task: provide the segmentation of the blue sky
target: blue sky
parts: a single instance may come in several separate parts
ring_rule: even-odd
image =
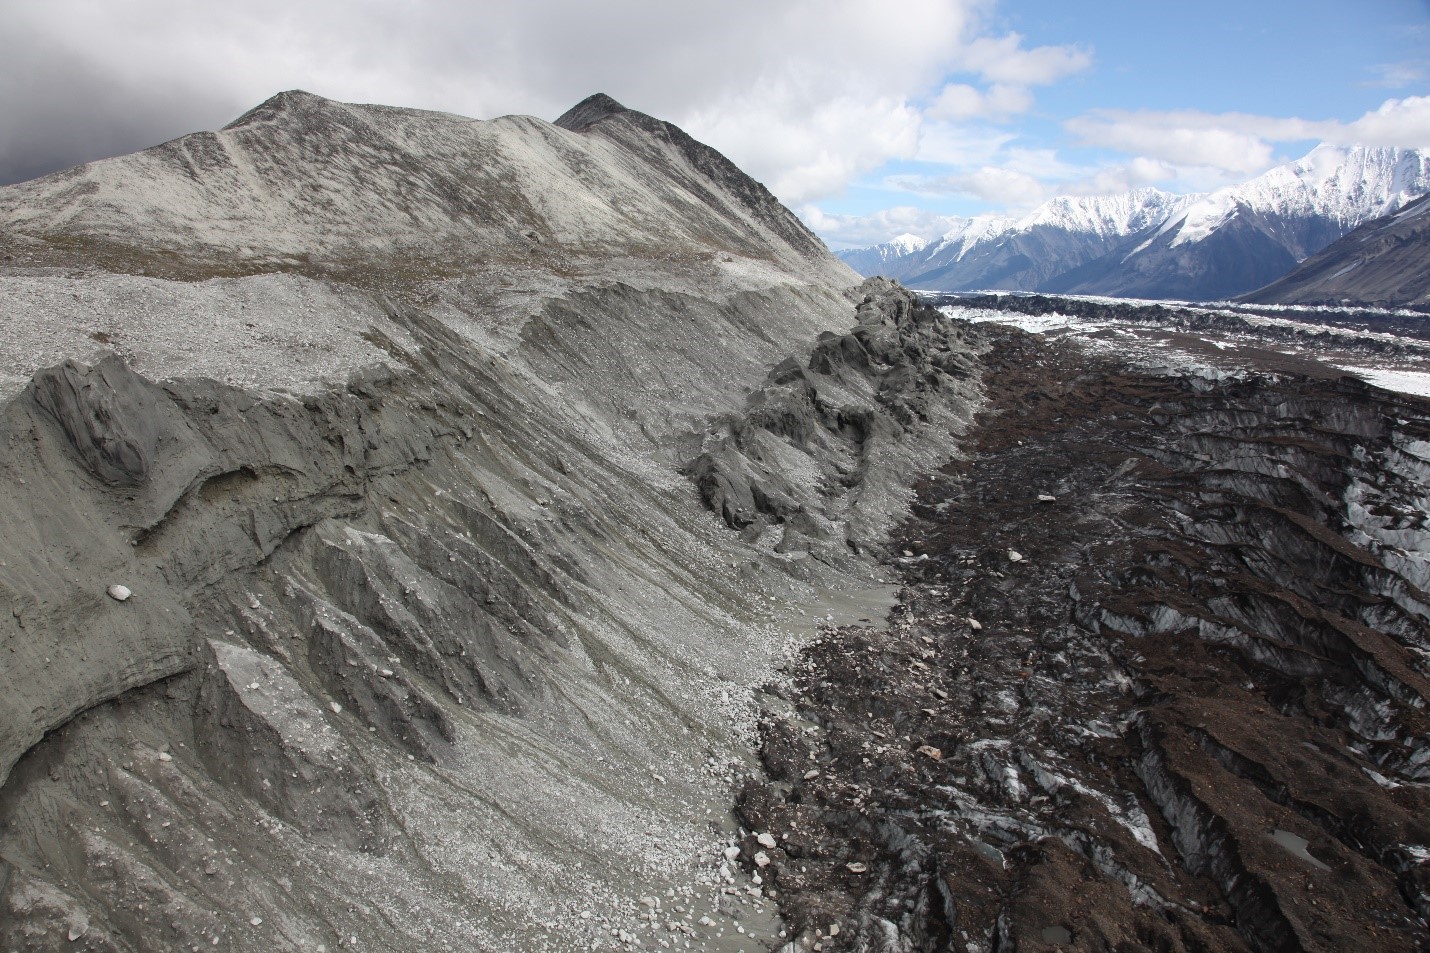
[[[937,118],[937,89],[912,96],[923,115],[916,158],[896,157],[855,177],[841,192],[802,205],[802,213],[833,244],[855,245],[892,236],[902,225],[926,237],[939,231],[940,216],[1017,212],[1059,193],[1089,194],[1146,185],[1178,192],[1207,190],[1247,179],[1272,164],[1301,156],[1324,137],[1345,143],[1357,139],[1355,122],[1390,101],[1412,103],[1398,129],[1378,136],[1380,145],[1428,146],[1426,111],[1416,100],[1430,93],[1430,4],[1420,0],[1377,0],[1354,4],[1326,0],[1176,3],[1065,3],[1024,1],[997,4],[980,28],[985,37],[1018,36],[1018,51],[1061,51],[1062,65],[1022,87],[1002,112],[974,98],[995,86],[989,77],[955,59],[940,85],[966,85],[962,113],[946,120]],[[952,150],[935,147],[941,139],[954,143]]]
[[[908,230],[930,237],[948,229],[951,215],[1023,211],[1057,194],[1112,194],[1138,185],[1193,192],[1242,181],[1322,141],[1430,149],[1430,0],[1204,0],[1200,3],[973,0],[725,0],[717,4],[643,0],[303,0],[227,0],[223,3],[163,0],[5,0],[5,29],[0,32],[0,185],[223,125],[280,90],[299,88],[336,100],[436,109],[481,119],[519,112],[551,119],[594,91],[676,124],[720,150],[769,187],[835,247],[876,243]]]
[[[1030,46],[1082,42],[1096,51],[1095,65],[1064,89],[1050,90],[1049,107],[1066,113],[1090,106],[1159,109],[1195,107],[1213,112],[1238,111],[1271,115],[1312,114],[1323,108],[1348,120],[1383,100],[1383,66],[1414,65],[1423,84],[1430,62],[1430,6],[1422,0],[1299,0],[1293,3],[1274,0],[1202,0],[1196,4],[1109,2],[1080,4],[1031,2],[1003,5],[997,18],[1007,29],[1024,34]]]

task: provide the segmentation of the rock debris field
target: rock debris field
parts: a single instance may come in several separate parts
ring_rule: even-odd
[[[1233,376],[1169,375],[1012,330],[996,330],[984,360],[989,402],[963,445],[966,456],[921,482],[912,517],[900,531],[902,589],[888,628],[839,627],[805,649],[793,684],[761,723],[767,778],[748,783],[740,807],[748,827],[779,832],[765,875],[784,895],[791,924],[816,943],[822,923],[843,922],[849,949],[947,949],[1422,949],[1427,941],[1426,800],[1427,475],[1430,471],[1430,405],[1327,372],[1311,377],[1243,368]],[[824,948],[847,948],[825,932]]]

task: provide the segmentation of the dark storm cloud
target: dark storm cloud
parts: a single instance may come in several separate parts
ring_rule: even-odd
[[[0,70],[0,185],[22,181],[92,160],[137,150],[197,129],[218,126],[239,114],[241,102],[234,96],[178,84],[132,84],[51,38],[27,29],[10,33],[4,44],[5,65]]]

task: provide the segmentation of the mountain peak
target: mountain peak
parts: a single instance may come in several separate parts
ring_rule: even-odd
[[[1190,202],[1193,197],[1176,195],[1148,187],[1144,187],[1125,192],[1106,195],[1074,196],[1057,196],[1036,209],[1018,223],[1018,229],[1028,229],[1041,225],[1098,235],[1109,239],[1131,235],[1163,221],[1166,217]]]
[[[848,281],[850,276],[790,211],[724,157],[676,128],[600,95],[589,97],[562,117],[564,127],[585,135],[554,134],[549,124],[526,116],[481,121],[428,110],[336,102],[298,89],[269,98],[220,131],[191,134],[138,153],[93,163],[73,173],[0,189],[0,235],[62,236],[166,253],[183,273],[211,274],[213,268],[339,270],[380,268],[397,256],[420,252],[434,268],[463,271],[510,259],[529,265],[547,248],[588,261],[620,254],[647,255],[652,247],[699,261],[721,253],[743,254]],[[612,204],[597,188],[640,199]]]
[[[1424,309],[1430,306],[1430,206],[1430,193],[1410,202],[1391,214],[1370,221],[1350,232],[1269,285],[1240,298],[1245,301],[1297,305],[1324,305],[1369,304],[1376,307],[1406,307]]]
[[[258,122],[272,120],[284,115],[306,113],[339,105],[334,101],[300,89],[281,91],[245,113],[222,128],[228,130],[235,129]]]
[[[555,120],[555,125],[576,132],[580,132],[600,121],[611,116],[631,112],[631,111],[605,93],[596,93],[578,103]]]
[[[908,254],[922,249],[928,244],[928,240],[911,233],[904,233],[892,239],[886,243],[891,249],[895,249],[902,254]]]
[[[1163,231],[1173,235],[1172,246],[1202,241],[1243,209],[1287,219],[1321,219],[1335,223],[1334,234],[1309,242],[1293,242],[1289,248],[1297,262],[1366,221],[1392,212],[1430,189],[1430,154],[1410,149],[1356,146],[1342,147],[1322,143],[1298,160],[1275,167],[1250,180],[1209,194],[1163,226]]]

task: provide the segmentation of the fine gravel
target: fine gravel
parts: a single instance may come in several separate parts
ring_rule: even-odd
[[[377,326],[408,350],[413,343],[372,298],[342,285],[284,273],[182,282],[119,274],[0,275],[0,295],[7,317],[0,329],[0,400],[15,398],[39,369],[73,358],[91,362],[113,352],[136,372],[152,380],[207,378],[237,386],[310,393],[326,382],[339,382],[363,367],[384,361],[388,354],[362,335]]]

